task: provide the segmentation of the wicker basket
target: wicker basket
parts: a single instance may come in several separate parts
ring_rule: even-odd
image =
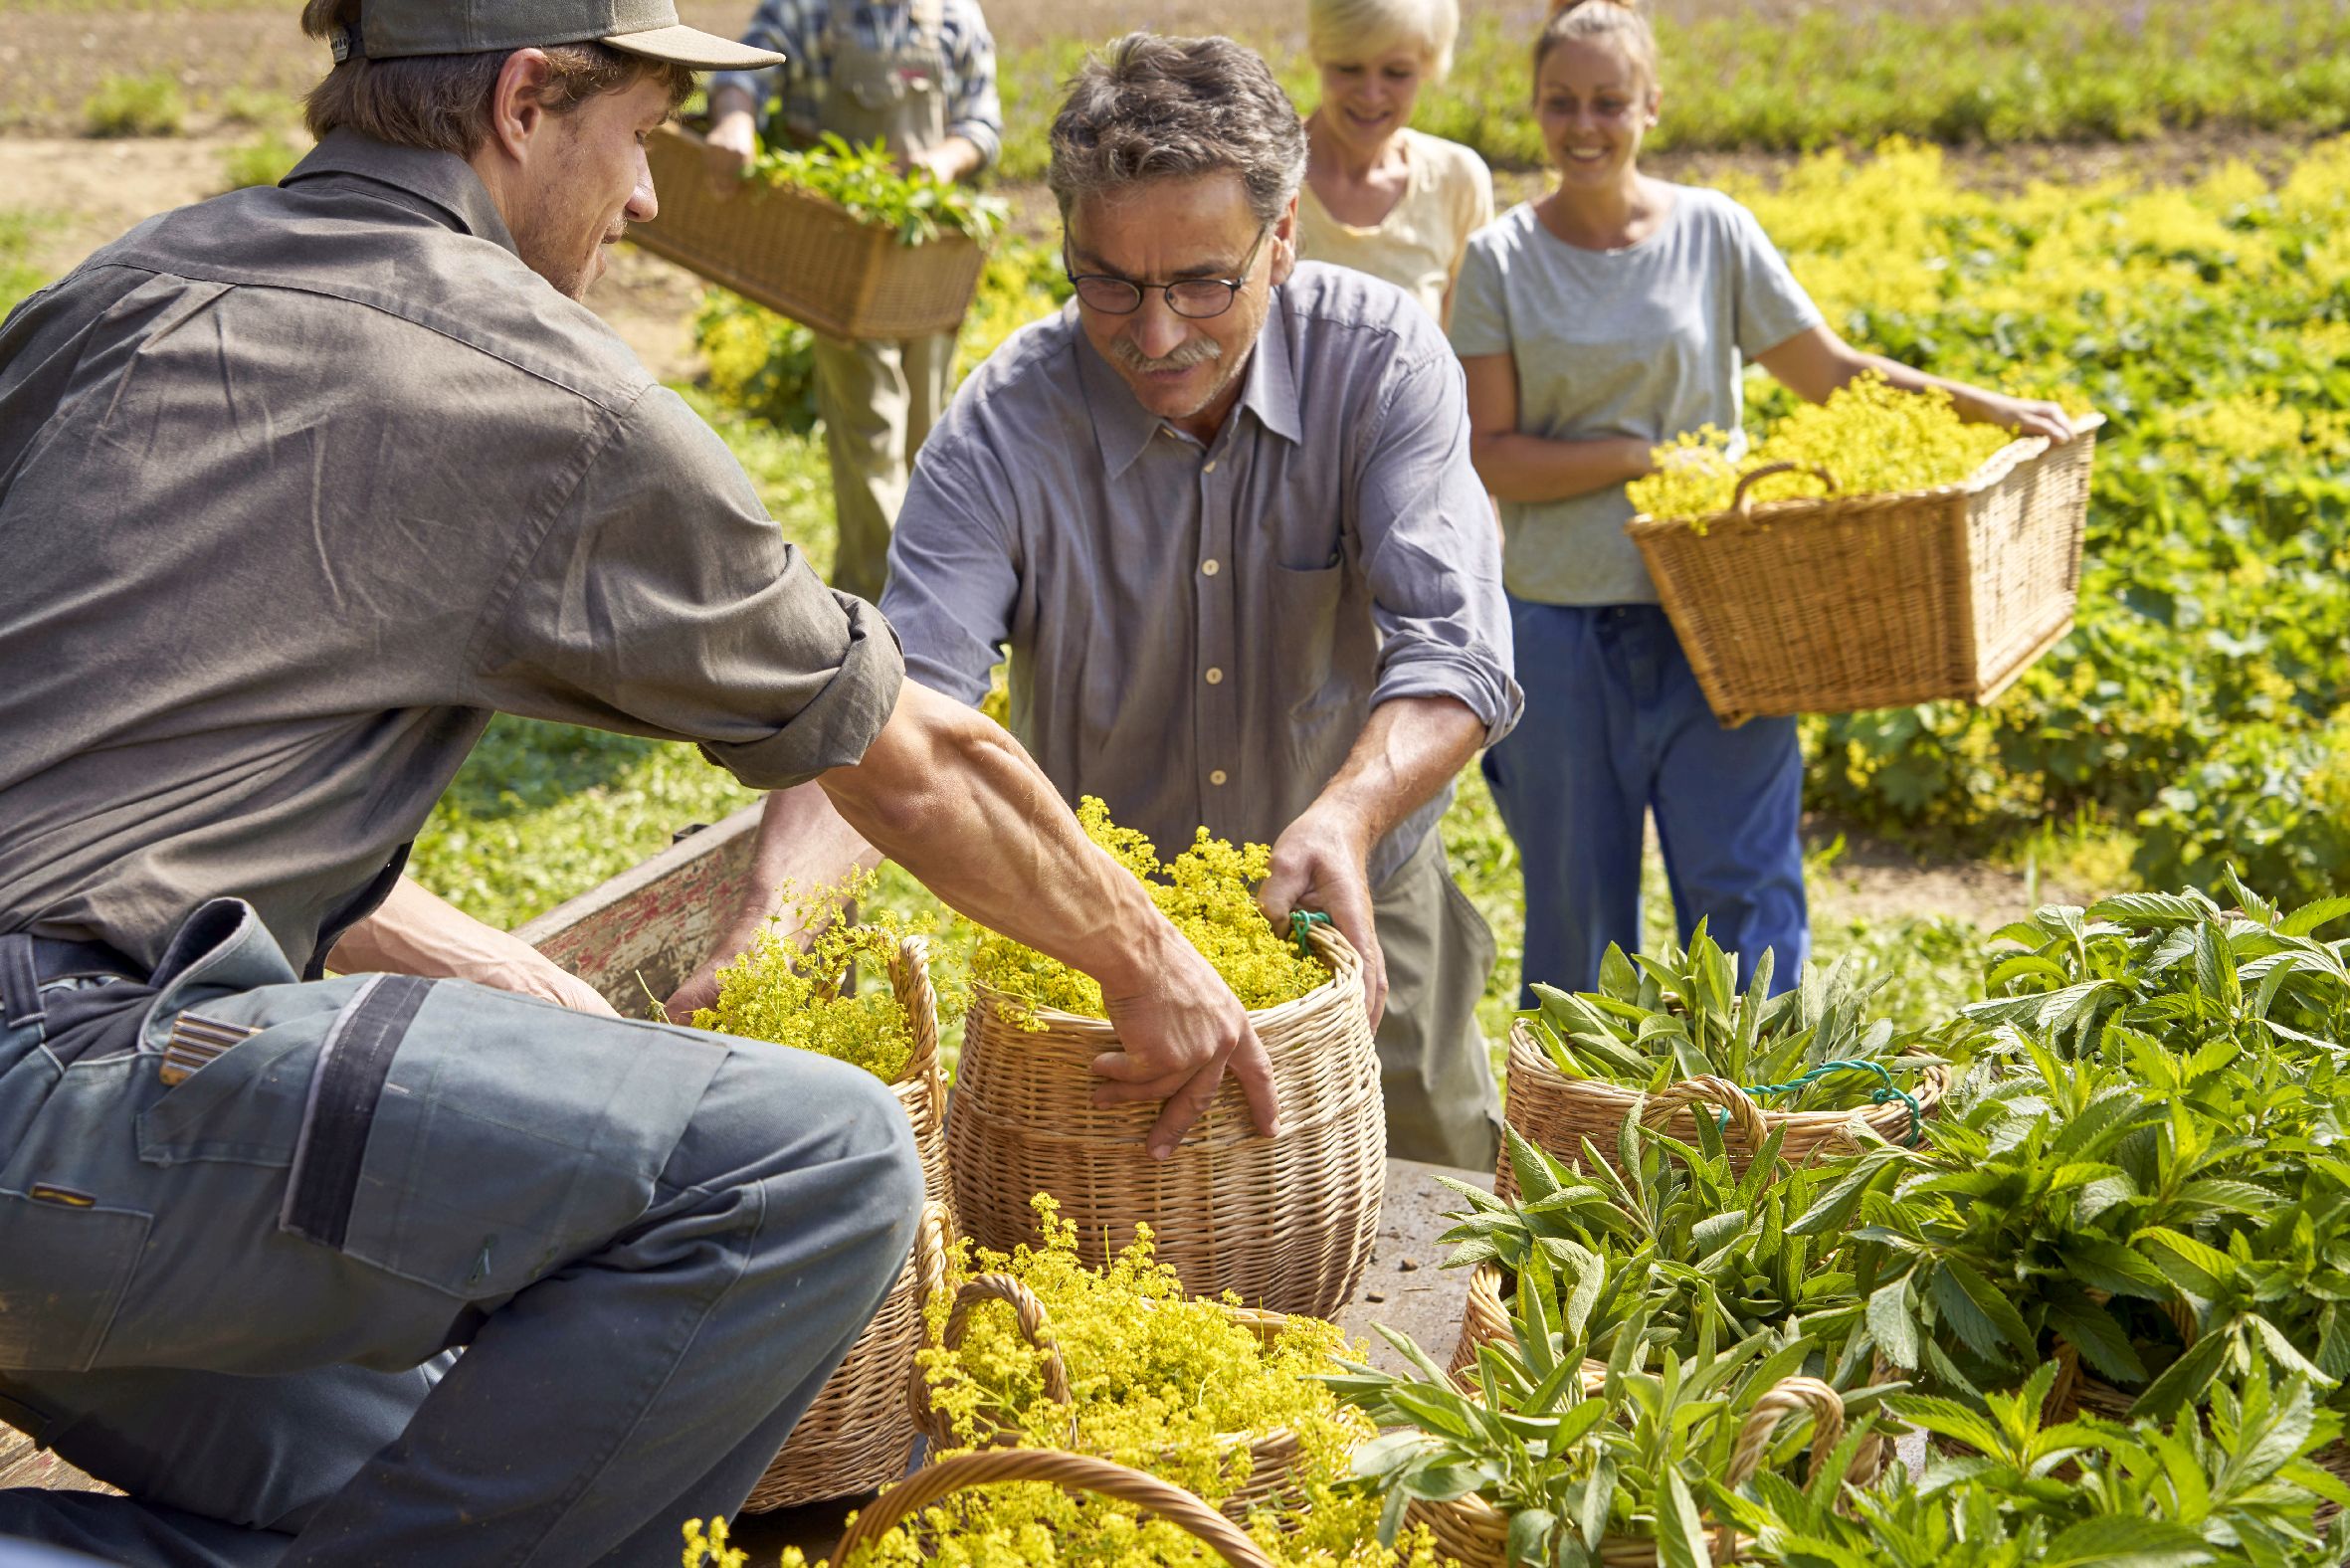
[[[1708,702],[1725,725],[1754,715],[1853,711],[1949,698],[1990,702],[2069,629],[2076,599],[2094,435],[2102,417],[2090,415],[2062,447],[2038,437],[2011,442],[1962,484],[1919,492],[1803,498],[1751,505],[1747,486],[1792,465],[1768,464],[1741,479],[1732,508],[1700,520],[1637,518],[1628,525]]]
[[[1476,1374],[1477,1346],[1487,1342],[1510,1343],[1514,1338],[1502,1292],[1502,1274],[1494,1264],[1481,1264],[1471,1272],[1461,1331],[1446,1371],[1464,1392],[1476,1392],[1479,1386]],[[1586,1358],[1582,1365],[1580,1380],[1586,1397],[1595,1396],[1606,1381],[1607,1364]]]
[[[1830,1386],[1811,1377],[1787,1377],[1762,1395],[1742,1423],[1722,1481],[1733,1490],[1751,1477],[1762,1463],[1779,1422],[1788,1415],[1810,1413],[1816,1420],[1811,1456],[1815,1468],[1824,1463],[1843,1436],[1846,1426],[1842,1399]],[[1405,1520],[1428,1525],[1440,1555],[1454,1559],[1460,1568],[1504,1568],[1509,1517],[1473,1493],[1444,1502],[1411,1501],[1406,1508]],[[1602,1542],[1595,1559],[1609,1568],[1653,1568],[1660,1560],[1654,1539],[1610,1537]],[[1716,1527],[1711,1554],[1715,1563],[1737,1562],[1750,1541],[1725,1525]],[[1855,1458],[1848,1477],[1864,1483],[1875,1461],[1869,1458],[1876,1446],[1863,1444]]]
[[[1274,1568],[1273,1564],[1237,1525],[1195,1495],[1167,1481],[1099,1458],[1050,1450],[996,1449],[962,1454],[912,1474],[860,1511],[827,1560],[844,1565],[855,1550],[871,1545],[892,1527],[967,1486],[1020,1481],[1047,1481],[1071,1490],[1091,1491],[1133,1504],[1173,1523],[1212,1548],[1235,1568]]]
[[[870,1491],[904,1472],[913,1434],[912,1414],[906,1410],[901,1390],[922,1336],[921,1302],[946,1283],[945,1257],[954,1237],[943,1122],[946,1095],[940,1068],[936,1006],[922,938],[906,937],[892,951],[889,968],[892,990],[907,1016],[914,1043],[906,1065],[892,1088],[912,1124],[924,1173],[925,1211],[916,1246],[904,1270],[839,1369],[824,1386],[744,1504],[745,1511],[760,1512]]]
[[[794,188],[745,180],[741,190],[722,197],[710,188],[700,136],[684,127],[667,126],[650,136],[646,149],[660,204],[656,220],[629,227],[628,236],[643,248],[829,336],[854,339],[900,339],[956,330],[975,293],[984,257],[979,244],[954,232],[908,247],[892,230],[860,221],[831,201]]]
[[[1612,1167],[1622,1121],[1637,1107],[1645,1124],[1690,1144],[1698,1138],[1693,1106],[1703,1104],[1728,1118],[1722,1129],[1725,1150],[1735,1167],[1741,1170],[1774,1128],[1782,1129],[1781,1157],[1793,1163],[1847,1144],[1846,1130],[1856,1118],[1888,1141],[1906,1142],[1912,1139],[1911,1110],[1898,1098],[1853,1110],[1787,1112],[1760,1106],[1741,1086],[1714,1076],[1676,1080],[1653,1095],[1613,1081],[1570,1078],[1557,1070],[1521,1018],[1512,1025],[1507,1056],[1505,1120],[1523,1136],[1554,1157],[1580,1169],[1582,1141],[1588,1137]],[[1947,1088],[1948,1071],[1937,1065],[1923,1069],[1915,1095],[1921,1116],[1930,1114]],[[1505,1148],[1496,1163],[1496,1194],[1506,1200],[1515,1199],[1517,1187]]]
[[[1024,1283],[1005,1274],[983,1274],[966,1281],[958,1288],[941,1341],[948,1350],[960,1346],[971,1310],[984,1301],[1001,1301],[1013,1307],[1018,1332],[1045,1351],[1045,1395],[1056,1404],[1072,1402],[1072,1384],[1042,1303]],[[1295,1432],[1280,1427],[1268,1433],[1236,1436],[1229,1441],[1234,1451],[1245,1447],[1250,1461],[1249,1478],[1217,1505],[1230,1519],[1244,1524],[1253,1509],[1294,1504],[1297,1499],[1288,1479],[1301,1454]],[[928,1380],[916,1366],[910,1380],[912,1416],[933,1453],[954,1447],[960,1440],[930,1403]],[[1228,1314],[1269,1347],[1282,1332],[1287,1319],[1280,1313],[1226,1307]]]
[[[871,1491],[905,1474],[916,1425],[901,1392],[923,1338],[923,1302],[948,1283],[952,1236],[946,1205],[927,1202],[911,1256],[873,1317],[790,1434],[784,1446],[742,1505],[745,1512],[758,1513]]]
[[[1098,1269],[1131,1242],[1137,1222],[1151,1226],[1157,1259],[1173,1268],[1190,1293],[1214,1297],[1231,1290],[1252,1307],[1328,1318],[1348,1300],[1367,1264],[1383,1194],[1385,1139],[1379,1065],[1367,1019],[1360,962],[1343,938],[1317,925],[1310,938],[1333,978],[1304,997],[1250,1015],[1271,1060],[1282,1130],[1272,1140],[1258,1134],[1239,1084],[1228,1077],[1212,1105],[1168,1161],[1151,1160],[1141,1142],[1159,1113],[1156,1105],[1094,1106],[1094,1057],[1118,1049],[1110,1024],[1049,1009],[1034,1010],[1040,1030],[1024,1029],[1007,1017],[1002,999],[978,987],[968,1019],[946,1130],[958,1221],[977,1244],[1000,1252],[1039,1238],[1031,1198],[1049,1192],[1076,1229],[1082,1261]]]

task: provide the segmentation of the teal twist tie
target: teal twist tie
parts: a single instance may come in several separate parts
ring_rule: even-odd
[[[1290,919],[1293,938],[1302,957],[1310,959],[1315,956],[1308,940],[1307,933],[1314,924],[1332,924],[1331,917],[1325,912],[1293,909]]]
[[[1834,1072],[1855,1071],[1873,1073],[1882,1082],[1870,1091],[1870,1102],[1881,1105],[1897,1098],[1908,1108],[1909,1130],[1903,1146],[1916,1147],[1922,1128],[1922,1111],[1916,1099],[1894,1083],[1889,1073],[1881,1064],[1871,1061],[1837,1060],[1821,1064],[1790,1082],[1778,1084],[1747,1085],[1744,1092],[1756,1097],[1795,1093]],[[1726,1130],[1728,1118],[1727,1110],[1717,1110],[1720,1128]]]

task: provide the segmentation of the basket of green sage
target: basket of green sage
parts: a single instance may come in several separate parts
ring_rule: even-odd
[[[1694,1146],[1700,1122],[1711,1121],[1734,1165],[1745,1166],[1776,1130],[1779,1156],[1795,1164],[1869,1137],[1914,1148],[1949,1080],[1945,1063],[1867,1012],[1885,978],[1864,979],[1853,963],[1805,968],[1794,988],[1771,996],[1772,953],[1764,952],[1743,992],[1736,987],[1737,960],[1714,943],[1701,921],[1687,948],[1629,955],[1612,945],[1603,961],[1597,990],[1576,994],[1536,984],[1537,1007],[1519,1015],[1509,1035],[1505,1120],[1532,1142],[1573,1164],[1590,1148],[1612,1161],[1627,1116]],[[1516,1176],[1505,1154],[1497,1164],[1496,1192],[1512,1195]]]
[[[1614,1328],[1597,1386],[1584,1373],[1594,1317],[1581,1316],[1585,1291],[1542,1289],[1550,1272],[1538,1257],[1529,1261],[1530,1294],[1549,1315],[1542,1324],[1522,1325],[1514,1344],[1479,1347],[1476,1389],[1465,1390],[1403,1335],[1387,1337],[1420,1371],[1405,1379],[1354,1363],[1328,1381],[1390,1431],[1356,1451],[1355,1473],[1382,1496],[1381,1538],[1389,1541],[1407,1524],[1423,1525],[1462,1568],[1567,1563],[1650,1568],[1657,1563],[1735,1562],[1747,1542],[1727,1526],[1702,1516],[1698,1499],[1737,1489],[1763,1473],[1871,1479],[1881,1452],[1872,1414],[1883,1390],[1862,1390],[1850,1397],[1799,1370],[1818,1348],[1799,1328],[1757,1333],[1721,1349],[1709,1318],[1688,1355],[1667,1347],[1653,1365],[1640,1307]]]
[[[656,219],[629,228],[629,238],[649,251],[827,335],[847,339],[901,339],[955,330],[975,294],[987,243],[1009,212],[1001,199],[969,191],[919,169],[903,171],[883,148],[851,146],[835,135],[808,149],[768,149],[744,170],[739,187],[721,192],[705,171],[702,138],[687,126],[658,128],[647,140],[647,156],[661,204]]]

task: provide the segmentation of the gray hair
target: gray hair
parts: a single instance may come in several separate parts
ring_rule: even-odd
[[[1306,138],[1296,109],[1260,55],[1226,37],[1174,38],[1134,32],[1088,58],[1073,82],[1052,129],[1049,180],[1065,222],[1079,199],[1153,180],[1190,177],[1228,170],[1241,176],[1252,211],[1268,225],[1280,216],[1302,185],[1307,155]]]

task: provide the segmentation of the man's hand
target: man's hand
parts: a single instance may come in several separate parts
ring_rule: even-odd
[[[468,916],[405,876],[375,911],[343,933],[328,956],[327,966],[339,973],[385,972],[460,979],[539,998],[584,1013],[616,1018],[617,1012],[594,989],[515,937]]]
[[[1209,1111],[1227,1069],[1234,1075],[1252,1106],[1259,1130],[1269,1137],[1277,1134],[1277,1106],[1270,1060],[1238,1000],[1198,951],[1169,926],[1152,961],[1135,967],[1136,979],[1118,990],[1103,982],[1105,1011],[1124,1049],[1095,1057],[1091,1071],[1108,1080],[1094,1091],[1096,1106],[1163,1099],[1162,1113],[1144,1139],[1153,1159],[1170,1159],[1186,1130]]]
[[[1085,837],[1043,773],[1005,730],[964,706],[908,681],[892,715],[858,764],[822,775],[818,785],[852,830],[925,883],[943,901],[981,923],[1095,977],[1124,1050],[1096,1060],[1102,1103],[1165,1097],[1167,1106],[1144,1140],[1153,1157],[1170,1158],[1183,1133],[1206,1111],[1228,1067],[1240,1080],[1261,1133],[1273,1134],[1277,1110],[1269,1060],[1231,989],[1156,908],[1141,883]]]
[[[1288,931],[1292,910],[1322,911],[1362,958],[1367,1014],[1374,1031],[1382,1018],[1387,987],[1383,955],[1377,937],[1366,865],[1371,844],[1365,824],[1341,808],[1318,803],[1284,830],[1273,851],[1271,873],[1259,890],[1259,905],[1278,930]]]
[[[713,192],[722,199],[739,189],[742,172],[757,152],[757,135],[753,107],[738,90],[722,91],[712,102],[712,122],[704,138],[704,166]]]
[[[897,160],[900,172],[910,173],[917,169],[925,170],[941,182],[952,184],[977,172],[984,159],[977,145],[964,135],[950,135],[934,146],[921,152],[900,154]]]

